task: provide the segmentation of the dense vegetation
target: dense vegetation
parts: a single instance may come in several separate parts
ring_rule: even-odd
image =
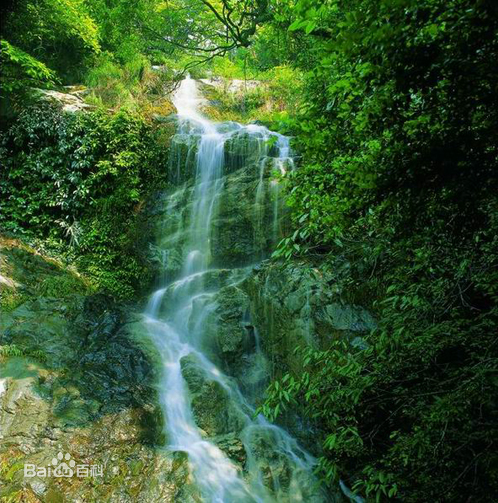
[[[362,492],[379,498],[398,497],[403,501],[489,501],[497,489],[496,379],[498,350],[496,337],[498,280],[497,257],[497,93],[497,6],[490,2],[439,1],[415,2],[378,2],[363,0],[346,3],[298,2],[290,29],[308,32],[313,69],[306,75],[306,98],[300,114],[288,125],[296,136],[304,161],[288,183],[296,233],[283,243],[277,255],[296,253],[325,260],[325,267],[333,268],[340,256],[351,264],[350,272],[343,278],[353,301],[370,303],[379,320],[379,329],[366,339],[367,349],[348,350],[340,340],[324,351],[303,351],[303,372],[272,384],[265,410],[275,416],[276,406],[295,403],[324,430],[324,453],[321,466],[325,478],[347,477]]]
[[[164,100],[162,75],[151,72],[149,62],[130,41],[137,37],[128,26],[140,11],[140,4],[125,10],[126,2],[111,10],[99,1],[87,6],[84,2],[46,0],[39,2],[19,2],[3,19],[2,62],[1,87],[4,132],[0,141],[2,168],[0,175],[0,221],[3,231],[24,239],[74,265],[90,279],[94,287],[120,298],[129,298],[146,285],[152,269],[146,258],[144,239],[139,211],[146,197],[166,184],[167,153],[165,133],[157,129],[147,118],[158,111],[169,113],[172,106]],[[84,114],[65,113],[56,105],[45,103],[32,91],[32,87],[65,89],[60,86],[74,83],[92,83],[94,91],[86,98],[90,104],[99,106]]]
[[[300,159],[299,168],[284,179],[294,228],[275,253],[275,260],[290,260],[298,254],[320,268],[335,271],[349,301],[367,306],[376,314],[380,327],[368,336],[362,349],[337,340],[328,347],[302,350],[302,373],[284,375],[270,386],[262,410],[275,420],[288,407],[312,419],[323,438],[320,474],[329,483],[343,479],[352,488],[374,500],[427,501],[493,501],[498,490],[497,421],[498,350],[496,337],[498,286],[497,126],[498,122],[498,5],[491,0],[334,0],[178,1],[24,0],[8,13],[2,26],[2,97],[20,106],[31,88],[81,83],[91,86],[87,101],[100,108],[90,113],[72,116],[47,107],[27,108],[7,123],[1,140],[0,221],[3,230],[30,239],[38,238],[86,271],[99,285],[120,296],[130,296],[146,270],[136,246],[137,209],[146,194],[164,182],[165,151],[149,116],[172,110],[163,93],[187,68],[197,77],[258,78],[266,82],[264,90],[249,91],[238,97],[218,96],[218,118],[262,119],[292,136]]]
[[[143,244],[138,232],[139,220],[136,214],[141,202],[151,189],[160,187],[164,182],[165,155],[152,128],[139,116],[123,111],[111,116],[99,111],[76,115],[62,113],[56,107],[29,107],[21,113],[14,124],[4,135],[0,146],[4,169],[0,182],[1,213],[0,222],[4,230],[18,236],[43,239],[43,245],[64,255],[95,281],[97,286],[118,297],[130,297],[149,273],[141,248]]]

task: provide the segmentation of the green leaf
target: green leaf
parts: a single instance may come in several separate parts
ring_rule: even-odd
[[[317,25],[315,21],[308,21],[306,25],[305,32],[307,35],[311,33],[316,27]]]

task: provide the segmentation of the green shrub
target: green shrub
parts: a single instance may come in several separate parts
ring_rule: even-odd
[[[36,289],[38,294],[42,296],[60,298],[80,293],[81,294],[88,292],[88,288],[81,279],[69,274],[64,275],[46,276],[39,284]]]
[[[104,287],[118,296],[130,296],[146,277],[147,266],[136,243],[138,228],[138,206],[148,193],[165,183],[164,160],[167,151],[157,143],[155,130],[139,115],[124,111],[112,115],[101,111],[76,115],[66,114],[52,106],[38,106],[23,111],[17,120],[0,139],[0,154],[4,168],[0,175],[0,224],[5,231],[30,238],[41,238],[55,246],[71,260],[76,262]]]
[[[3,287],[0,293],[0,310],[5,313],[13,311],[15,309],[25,302],[26,296],[14,289]]]
[[[354,0],[347,5],[300,0],[296,5],[290,30],[313,46],[308,55],[304,102],[297,116],[286,123],[302,156],[301,166],[287,177],[288,198],[295,231],[282,242],[275,256],[283,259],[302,254],[313,257],[320,266],[333,270],[338,257],[349,264],[349,273],[340,279],[345,301],[368,306],[379,319],[379,329],[365,337],[367,349],[361,350],[335,340],[329,347],[302,352],[302,370],[273,383],[263,410],[273,418],[292,401],[298,411],[315,421],[324,441],[320,472],[328,483],[342,478],[372,500],[397,499],[405,502],[438,501],[491,501],[498,490],[496,375],[498,371],[498,347],[496,343],[498,266],[497,142],[498,96],[493,90],[498,77],[495,61],[498,55],[496,6],[489,2],[451,1],[385,2]]]

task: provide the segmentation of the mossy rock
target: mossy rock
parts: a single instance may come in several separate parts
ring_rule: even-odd
[[[230,433],[240,432],[246,424],[246,418],[240,410],[235,406],[226,389],[218,382],[208,378],[202,368],[196,356],[192,354],[181,359],[182,374],[187,382],[191,398],[191,404],[196,424],[209,437],[214,437]]]

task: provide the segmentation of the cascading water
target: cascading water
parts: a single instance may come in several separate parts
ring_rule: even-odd
[[[278,194],[278,188],[268,188],[264,178],[264,169],[284,170],[291,164],[288,139],[257,125],[242,126],[236,123],[214,124],[200,113],[201,100],[194,80],[187,78],[181,84],[174,98],[179,120],[179,136],[188,142],[188,152],[184,152],[183,167],[195,157],[193,185],[185,185],[169,196],[167,213],[180,215],[173,223],[166,225],[162,239],[166,260],[176,264],[176,275],[152,295],[144,316],[148,332],[160,355],[163,365],[160,386],[160,398],[164,416],[169,450],[187,452],[192,471],[203,501],[218,503],[324,501],[312,473],[314,459],[302,449],[292,437],[282,429],[269,423],[261,415],[255,418],[252,392],[261,382],[265,360],[259,348],[257,330],[252,330],[255,344],[251,354],[253,387],[238,381],[221,370],[213,351],[205,350],[210,344],[207,327],[219,304],[220,292],[237,286],[251,271],[251,262],[261,260],[266,245],[255,246],[255,251],[238,265],[224,269],[223,259],[212,257],[215,237],[214,222],[220,209],[221,201],[225,195],[227,144],[238,138],[243,147],[231,150],[232,166],[242,165],[249,155],[261,171],[255,175],[255,192],[253,199],[254,228],[271,235],[268,239],[273,243],[278,232],[278,200],[274,200],[271,227],[267,233],[263,228],[264,199]],[[243,462],[234,461],[219,445],[219,436],[213,439],[197,425],[185,372],[193,367],[196,379],[215,391],[226,408],[226,428],[222,433],[243,446]]]

